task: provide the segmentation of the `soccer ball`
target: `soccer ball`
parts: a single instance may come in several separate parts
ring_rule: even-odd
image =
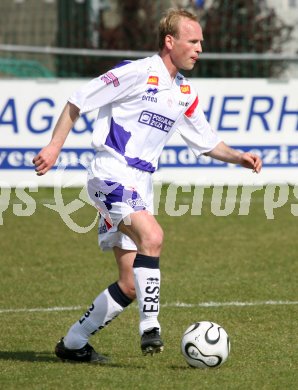
[[[188,327],[183,336],[181,342],[181,351],[186,361],[191,367],[200,368],[213,368],[221,366],[227,359],[230,352],[230,344],[229,337],[225,330],[219,325],[213,322],[205,321],[195,323]]]

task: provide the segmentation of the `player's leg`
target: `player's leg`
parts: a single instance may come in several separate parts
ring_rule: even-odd
[[[119,230],[131,238],[135,244],[137,248],[138,253],[148,256],[159,257],[161,253],[163,242],[163,231],[161,227],[158,223],[156,219],[151,213],[146,210],[142,210],[131,214],[122,221],[119,225]]]
[[[134,279],[137,299],[139,307],[140,321],[139,330],[141,337],[141,347],[144,354],[159,352],[163,351],[163,343],[160,337],[160,325],[158,320],[159,310],[160,274],[159,263],[159,257],[161,252],[163,240],[163,231],[153,215],[145,211],[138,211],[128,216],[119,226],[120,231],[132,239],[136,245],[138,250],[133,265]]]
[[[132,301],[135,297],[134,281],[132,267],[136,256],[136,252],[132,250],[123,250],[114,246],[114,252],[119,271],[119,280],[100,293],[93,302],[89,309],[77,322],[72,325],[67,334],[56,346],[56,355],[64,360],[90,361],[97,362],[102,362],[106,361],[105,357],[98,355],[88,343],[90,337],[106,326],[124,310]]]
[[[137,252],[133,250],[125,250],[118,247],[114,247],[113,250],[118,267],[119,275],[118,284],[123,293],[132,300],[136,298],[133,269],[133,265]]]

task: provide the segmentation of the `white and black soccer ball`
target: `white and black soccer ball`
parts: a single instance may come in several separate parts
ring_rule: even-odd
[[[230,351],[230,342],[228,334],[223,328],[223,327],[213,322],[205,321],[200,321],[189,326],[183,335],[181,342],[181,351],[186,361],[191,367],[200,368],[213,368],[221,366],[228,358]]]

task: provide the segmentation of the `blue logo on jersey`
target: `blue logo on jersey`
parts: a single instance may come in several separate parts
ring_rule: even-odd
[[[166,117],[147,111],[142,111],[142,112],[138,120],[138,122],[149,126],[165,132],[169,132],[172,127],[174,123],[174,121]]]
[[[158,88],[149,87],[145,92],[148,94],[154,95],[158,92]]]
[[[142,96],[142,100],[148,101],[150,102],[157,103],[157,98],[154,96],[157,92],[158,94],[158,88],[154,87],[149,87],[145,92],[146,94]]]

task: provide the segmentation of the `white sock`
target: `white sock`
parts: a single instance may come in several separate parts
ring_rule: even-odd
[[[138,253],[133,266],[136,292],[139,308],[140,320],[139,331],[141,336],[146,331],[156,327],[160,329],[160,325],[158,321],[159,309],[160,274],[159,263],[159,257],[146,256]]]
[[[87,343],[91,335],[93,335],[99,330],[106,326],[124,310],[124,308],[130,304],[133,301],[125,295],[119,287],[116,281],[105,290],[96,298],[91,306],[81,319],[72,325],[64,339],[65,347],[71,349],[80,349]]]

